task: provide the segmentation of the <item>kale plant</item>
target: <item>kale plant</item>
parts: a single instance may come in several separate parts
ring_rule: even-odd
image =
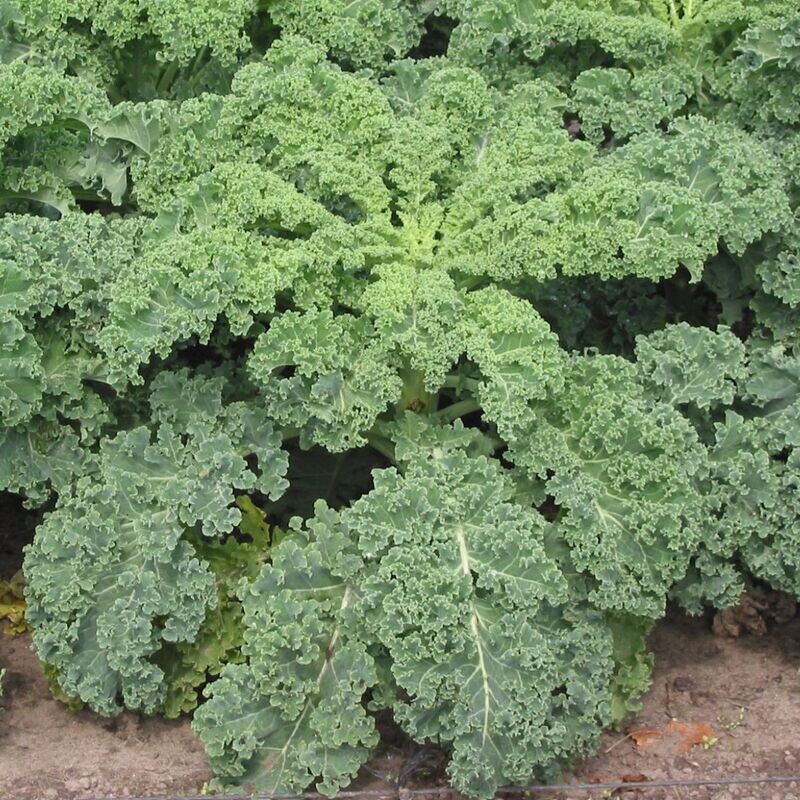
[[[108,715],[124,708],[173,716],[191,711],[221,785],[284,792],[315,786],[330,796],[349,783],[378,741],[375,713],[386,710],[412,738],[449,747],[452,785],[482,799],[503,785],[557,777],[559,768],[592,751],[603,729],[622,721],[648,683],[647,633],[672,599],[692,611],[734,603],[747,579],[800,595],[800,14],[794,0],[531,0],[112,0],[14,0],[0,3],[0,486],[44,513],[24,566],[35,648],[63,695]]]

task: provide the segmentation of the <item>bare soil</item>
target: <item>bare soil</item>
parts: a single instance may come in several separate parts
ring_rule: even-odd
[[[211,775],[203,749],[185,720],[171,721],[126,713],[112,719],[105,719],[87,710],[73,713],[50,696],[47,683],[30,648],[30,636],[0,637],[0,663],[7,669],[0,721],[0,797],[20,800],[74,798],[100,798],[108,796],[175,794],[197,792]]]
[[[627,800],[759,800],[800,800],[800,620],[796,617],[761,636],[745,635],[735,639],[714,635],[708,621],[677,616],[658,625],[650,642],[656,658],[652,687],[644,699],[643,710],[618,733],[606,734],[599,754],[580,765],[571,778],[582,781],[652,780],[776,776],[798,777],[796,784],[635,790],[619,794]],[[707,735],[706,742],[693,743],[702,733]],[[602,797],[600,791],[587,796]],[[576,792],[563,797],[578,797]]]

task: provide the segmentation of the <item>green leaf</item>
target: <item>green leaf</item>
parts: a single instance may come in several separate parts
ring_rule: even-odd
[[[331,797],[353,777],[377,740],[373,719],[367,716],[362,705],[363,694],[376,680],[374,663],[357,636],[352,636],[351,607],[357,599],[346,564],[353,558],[339,532],[321,530],[319,539],[303,547],[295,534],[282,542],[273,552],[273,560],[244,593],[247,665],[229,665],[207,691],[209,699],[195,714],[194,728],[206,746],[222,785],[250,786],[254,791],[291,792],[302,790],[316,777],[322,778],[317,789]]]
[[[737,391],[737,382],[742,382],[745,376],[744,360],[745,352],[744,346],[729,330],[722,328],[717,331],[681,323],[644,337],[638,337],[636,345],[637,363],[648,388],[661,401],[673,404],[692,403],[702,409],[718,404],[731,405]]]
[[[154,383],[151,399],[154,433],[142,426],[104,440],[98,453],[87,456],[83,475],[60,495],[55,510],[47,515],[24,562],[28,585],[28,615],[34,630],[34,646],[40,658],[54,667],[62,690],[105,714],[118,713],[120,697],[126,706],[152,713],[167,701],[165,675],[155,662],[163,643],[193,643],[210,609],[217,608],[220,601],[213,574],[185,531],[193,526],[208,537],[229,533],[242,517],[234,505],[234,492],[255,489],[278,496],[285,486],[286,457],[280,450],[280,442],[262,416],[255,440],[249,435],[256,426],[241,424],[254,414],[240,404],[222,405],[220,382],[190,376],[187,371],[163,374]],[[257,453],[258,467],[244,457]],[[172,710],[183,701],[169,698]],[[217,620],[227,634],[228,620]]]
[[[576,567],[595,581],[589,598],[603,608],[656,618],[663,614],[666,591],[687,571],[692,551],[701,540],[700,494],[694,478],[704,469],[706,453],[690,423],[665,404],[654,402],[638,382],[634,365],[616,356],[573,356],[565,366],[563,387],[530,404],[530,412],[509,435],[510,457],[519,468],[545,481],[546,491],[559,507],[558,530],[569,546]]]
[[[335,453],[366,442],[363,435],[390,403],[399,399],[400,381],[379,341],[374,341],[371,327],[367,320],[349,315],[334,316],[329,312],[301,314],[288,312],[276,318],[268,331],[258,339],[249,360],[249,370],[270,416],[282,425],[301,428],[301,446],[320,444]],[[288,369],[293,373],[286,376],[280,374]]]
[[[567,584],[557,565],[545,553],[546,522],[537,512],[513,503],[514,489],[491,460],[454,450],[445,458],[416,458],[402,477],[391,469],[375,475],[375,489],[342,514],[342,522],[353,531],[365,563],[360,614],[368,631],[388,652],[399,694],[392,707],[396,718],[415,739],[452,742],[453,754],[449,770],[455,788],[478,797],[490,797],[503,784],[522,782],[545,772],[553,753],[578,754],[592,742],[604,712],[604,692],[609,678],[608,639],[576,603],[573,614],[565,614],[558,606],[568,600]],[[562,648],[583,648],[596,667],[574,680]]]

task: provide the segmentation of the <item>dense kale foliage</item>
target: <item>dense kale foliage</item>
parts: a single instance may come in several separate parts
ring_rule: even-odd
[[[24,562],[34,647],[62,693],[108,715],[126,708],[174,716],[195,709],[194,722],[222,785],[281,791],[345,787],[378,741],[373,714],[386,709],[413,738],[448,745],[453,786],[482,799],[504,784],[546,778],[594,747],[603,728],[621,721],[648,683],[647,632],[672,598],[691,611],[734,602],[749,578],[800,596],[800,10],[792,0],[225,0],[3,0],[0,5],[0,484],[45,514]]]

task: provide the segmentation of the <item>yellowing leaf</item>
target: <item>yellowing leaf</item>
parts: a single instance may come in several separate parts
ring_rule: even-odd
[[[20,570],[8,581],[0,581],[0,620],[6,620],[3,629],[6,634],[12,635],[21,633],[27,630],[27,624],[24,617],[26,604],[24,598],[24,579]]]

